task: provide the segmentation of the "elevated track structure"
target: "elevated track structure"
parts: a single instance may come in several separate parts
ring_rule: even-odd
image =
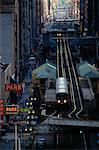
[[[69,93],[70,97],[70,100],[73,106],[70,108],[72,108],[68,114],[67,114],[70,118],[74,117],[79,118],[80,111],[81,113],[83,109],[82,102],[80,92],[78,81],[74,66],[72,58],[71,53],[68,42],[68,39],[65,39],[63,36],[62,38],[57,40],[57,45],[58,43],[57,50],[57,73],[58,77],[57,75],[58,79],[59,77],[63,77],[67,79],[69,84],[70,94]]]
[[[63,33],[59,32],[61,33],[57,34],[56,41],[57,39],[57,78],[63,77],[66,78],[68,82],[69,92],[70,107],[68,111],[65,111],[62,113],[61,114],[62,110],[60,110],[59,114],[56,113],[53,115],[46,116],[46,120],[43,122],[42,123],[46,125],[57,126],[69,126],[87,128],[85,127],[94,128],[98,128],[99,126],[99,121],[93,120],[89,120],[89,118],[83,118],[83,107],[81,91],[79,85],[79,79],[77,74],[76,71],[72,57],[72,54],[69,46],[68,37],[65,37]]]

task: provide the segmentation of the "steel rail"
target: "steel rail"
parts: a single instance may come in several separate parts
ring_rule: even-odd
[[[57,38],[57,75],[59,79],[59,51],[58,44],[59,40]]]
[[[71,99],[74,105],[74,110],[73,108],[72,112],[71,112],[67,115],[71,118],[72,118],[71,115],[72,113],[76,111],[77,107],[76,106],[76,102],[73,88],[73,82],[71,73],[70,68],[69,60],[67,52],[66,44],[65,39],[63,39],[64,45],[64,52],[65,56],[66,64],[68,68],[69,78],[70,76],[70,82],[72,94],[71,95]]]
[[[76,73],[74,67],[72,58],[69,46],[68,42],[68,38],[66,41],[67,43],[67,47],[70,59],[71,59],[71,63],[74,75],[76,85],[79,99],[81,109],[76,113],[76,117],[79,119],[80,119],[78,115],[82,112],[83,108],[82,102],[81,98],[80,91],[77,79]]]
[[[62,74],[63,77],[65,77],[64,71],[63,58],[63,51],[62,42],[62,38],[60,41],[60,49],[61,61]]]

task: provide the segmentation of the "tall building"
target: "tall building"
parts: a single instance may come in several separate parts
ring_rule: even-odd
[[[81,24],[81,32],[83,32],[88,31],[86,32],[90,35],[99,35],[99,1],[97,0],[80,0],[80,18],[81,22],[80,20]]]
[[[14,59],[15,58],[14,55],[14,48],[15,50],[14,43],[14,11],[15,9],[14,4],[14,0],[11,0],[8,4],[8,2],[9,1],[5,0],[6,1],[0,0],[0,50],[1,62],[6,64],[10,64],[11,62],[12,69],[12,73],[14,73],[15,69],[14,70],[15,66],[14,68],[15,64]]]
[[[94,18],[94,26],[92,27],[95,27],[95,34],[99,36],[99,1],[97,0],[95,0],[93,1],[94,5],[94,10],[93,14]]]
[[[15,65],[15,61],[17,58],[16,59],[15,48],[16,39],[15,35],[16,31],[15,26],[15,0],[4,0],[6,1],[0,0],[0,100],[3,100],[5,105],[10,99],[10,92],[6,92],[5,89],[5,84],[9,84],[12,76],[15,74],[16,70]],[[4,116],[1,116],[2,119],[4,119]]]
[[[43,0],[43,19],[45,22],[48,17],[49,11],[49,5],[48,0]]]
[[[31,1],[29,0],[22,0],[20,1],[19,2],[19,81],[22,81],[23,79],[23,77],[25,73],[28,68],[28,58],[30,54],[31,50],[31,39],[32,41],[31,36],[31,13],[30,8],[31,10]]]
[[[32,49],[35,50],[37,49],[37,46],[40,39],[41,30],[43,21],[43,1],[39,0],[31,0],[31,10],[32,16],[31,14],[32,22]]]

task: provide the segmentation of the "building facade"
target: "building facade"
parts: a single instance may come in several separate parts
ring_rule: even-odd
[[[29,0],[23,0],[19,1],[19,26],[18,24],[19,28],[19,33],[18,37],[19,43],[18,42],[19,46],[19,81],[22,81],[25,73],[28,68],[28,60],[31,50],[31,19],[30,15],[31,11],[30,13],[31,1]]]
[[[81,25],[80,23],[81,29],[82,34],[83,32],[87,32],[88,35],[99,35],[99,1],[97,0],[80,0],[80,21]]]
[[[46,21],[47,21],[48,16],[49,14],[49,1],[47,0],[43,0],[43,20]]]
[[[1,100],[4,100],[5,103],[6,104],[9,98],[10,92],[5,92],[5,84],[9,84],[10,83],[10,77],[11,77],[12,73],[11,73],[11,68],[13,68],[11,67],[11,63],[9,64],[4,67],[4,66],[1,67],[1,65],[0,65],[0,82],[1,84],[0,84],[0,98]],[[3,68],[2,68],[3,67]]]
[[[11,62],[12,70],[11,68],[12,74],[15,72],[15,66],[14,68],[15,64],[14,59],[15,59],[14,50],[15,50],[14,43],[14,1],[15,0],[11,1],[8,5],[7,0],[3,2],[2,0],[0,3],[0,36],[1,34],[0,39],[0,49],[1,63],[10,64]]]
[[[32,49],[35,50],[36,50],[41,37],[41,30],[43,22],[43,1],[39,0],[31,0],[31,10],[32,16],[31,14],[32,22]]]

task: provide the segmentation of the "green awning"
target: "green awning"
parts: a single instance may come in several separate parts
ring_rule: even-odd
[[[93,66],[86,61],[85,62],[78,64],[77,69],[78,69],[78,73],[79,73],[81,77],[85,77],[94,78],[99,78],[99,72],[98,72],[96,67]]]
[[[56,68],[55,64],[54,64],[47,62],[37,68],[33,70],[33,72],[31,73],[36,74],[36,77],[41,78],[56,78]]]

